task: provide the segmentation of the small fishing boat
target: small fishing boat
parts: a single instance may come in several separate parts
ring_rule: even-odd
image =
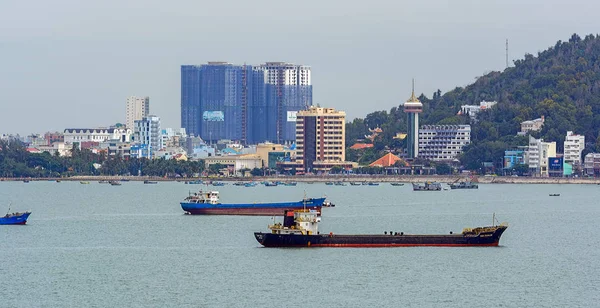
[[[457,184],[455,183],[449,184],[451,189],[478,189],[478,185],[470,182],[461,182]]]
[[[361,182],[361,185],[367,186],[368,184],[368,182],[364,181],[366,182]]]
[[[266,187],[275,187],[279,185],[275,182],[265,182],[264,185]]]
[[[369,181],[368,186],[377,186],[380,184],[376,182],[370,182]]]
[[[144,180],[144,182],[142,183],[147,184],[158,184],[158,182],[156,181]]]
[[[286,186],[296,186],[297,184],[297,182],[285,182],[281,185]]]
[[[200,180],[194,180],[190,181],[185,181],[185,184],[202,184],[204,183]]]
[[[118,181],[109,181],[110,185],[114,186],[118,186],[123,185]]]
[[[80,181],[80,184],[90,184],[90,182],[88,181]]]
[[[440,183],[438,182],[427,182],[423,183],[412,183],[413,187],[413,191],[441,191],[442,187]]]
[[[339,186],[346,186],[346,183],[341,181],[338,181],[334,183],[334,185]]]
[[[27,180],[23,180],[23,183],[28,183],[31,181]]]
[[[325,182],[325,185],[332,186],[330,185],[334,185],[334,182]]]
[[[394,182],[389,183],[393,186],[404,186],[404,183]]]
[[[246,187],[253,187],[257,186],[257,183],[255,182],[247,182],[246,184],[245,182],[243,186]]]
[[[215,181],[216,182],[212,182],[211,185],[217,187],[224,186],[227,184],[223,182],[219,182]]]
[[[111,182],[112,181],[102,180],[100,181],[98,181],[98,183],[103,184],[110,184]]]
[[[30,210],[25,212],[21,212],[9,213],[2,217],[0,217],[0,225],[25,225],[30,214],[31,214]],[[10,212],[10,207],[9,209],[8,213],[9,212]]]
[[[60,180],[56,180],[57,183],[60,183],[62,181]]]
[[[549,194],[549,196],[560,196],[560,194],[556,193],[554,194]]]
[[[350,185],[353,186],[361,186],[361,183],[359,182],[350,182]]]

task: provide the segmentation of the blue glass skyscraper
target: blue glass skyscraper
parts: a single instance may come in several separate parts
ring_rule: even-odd
[[[267,63],[257,67],[246,65],[241,66],[223,62],[209,62],[208,64],[197,66],[181,66],[181,123],[190,135],[194,134],[209,142],[226,139],[252,144],[268,141],[280,143],[292,143],[295,139],[295,119],[297,111],[305,109],[312,104],[312,87],[310,83],[310,67],[301,66],[278,62]]]

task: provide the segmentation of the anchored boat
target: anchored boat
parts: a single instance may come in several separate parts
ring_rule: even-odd
[[[454,183],[450,184],[450,188],[453,189],[478,189],[478,185],[471,182],[461,182],[457,184]]]
[[[278,223],[269,226],[270,232],[266,233],[260,232],[254,232],[256,240],[265,247],[391,247],[414,246],[498,246],[501,235],[507,228],[506,223],[491,226],[474,228],[465,228],[462,233],[458,234],[425,235],[413,235],[400,232],[384,232],[384,234],[362,235],[320,234],[318,227],[321,218],[316,211],[305,209],[293,211],[285,211],[283,223]]]
[[[302,208],[313,209],[320,212],[326,198],[308,198],[295,202],[258,203],[233,204],[219,203],[219,191],[201,191],[197,193],[191,194],[180,203],[183,210],[187,213],[194,215],[242,215],[265,216],[279,216],[283,215],[285,210],[304,209]]]
[[[25,225],[27,221],[27,220],[31,213],[30,211],[20,213],[18,212],[12,213],[8,213],[4,216],[0,218],[0,225]]]
[[[413,191],[441,191],[442,187],[440,183],[436,182],[427,182],[423,183],[412,183],[413,187]]]

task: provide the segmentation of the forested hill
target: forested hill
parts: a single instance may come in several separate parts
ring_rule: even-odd
[[[501,159],[503,148],[518,145],[526,145],[526,138],[514,138],[520,127],[520,122],[545,116],[545,123],[541,132],[535,134],[535,137],[541,137],[548,141],[556,141],[559,153],[567,130],[586,135],[587,151],[595,150],[596,140],[600,144],[599,132],[600,126],[600,35],[588,35],[584,39],[575,34],[566,42],[559,41],[553,46],[535,56],[527,53],[523,59],[514,61],[514,67],[510,67],[501,72],[492,72],[478,78],[475,83],[464,88],[457,88],[442,95],[439,89],[430,99],[422,94],[420,98],[424,105],[424,111],[421,118],[421,124],[454,124],[469,123],[468,117],[457,115],[461,105],[470,104],[478,104],[482,100],[498,102],[497,106],[485,113],[480,113],[478,123],[472,123],[472,144],[466,151],[462,161],[475,167],[482,161],[497,161]],[[364,119],[357,119],[347,125],[347,146],[351,145],[369,128],[380,126],[385,130],[406,131],[406,118],[400,108],[392,108],[391,112],[382,111],[371,113]],[[381,137],[380,142],[394,145],[390,133]]]

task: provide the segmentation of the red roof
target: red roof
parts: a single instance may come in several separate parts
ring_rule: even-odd
[[[41,153],[41,151],[39,149],[35,148],[27,148],[26,151],[30,153]]]
[[[373,144],[361,143],[355,143],[354,145],[349,148],[352,149],[356,150],[360,149],[371,148],[373,147]]]
[[[391,153],[388,153],[379,159],[370,164],[369,166],[385,167],[389,167],[394,165],[397,161],[401,161],[403,164],[407,165],[402,159]]]

